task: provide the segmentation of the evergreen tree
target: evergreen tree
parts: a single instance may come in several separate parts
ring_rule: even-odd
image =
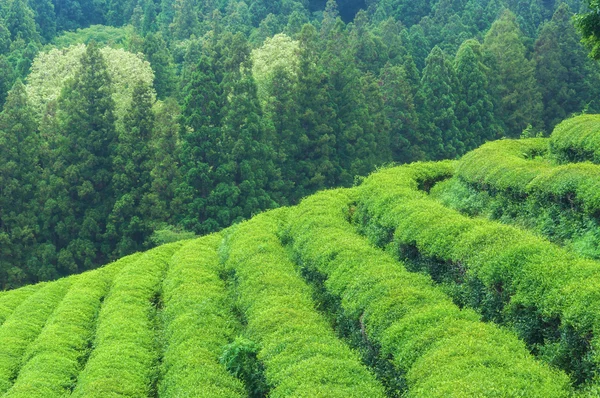
[[[181,155],[182,183],[177,192],[177,199],[185,208],[178,221],[185,229],[198,231],[202,228],[198,219],[204,216],[208,197],[213,189],[214,172],[218,164],[219,138],[222,102],[219,87],[221,80],[219,75],[214,73],[213,69],[214,61],[205,53],[200,56],[197,62],[197,66],[191,71],[189,81],[184,90],[185,95],[182,114],[182,146]],[[214,230],[218,229],[218,223],[211,225],[205,225],[205,229]]]
[[[382,70],[380,75],[381,87],[384,103],[384,109],[386,117],[390,124],[390,145],[393,160],[398,162],[405,163],[424,159],[425,155],[423,151],[424,144],[422,135],[419,131],[419,121],[414,102],[413,91],[405,70],[403,66],[395,66],[387,64]]]
[[[196,8],[196,0],[176,0],[174,7],[174,16],[172,24],[170,26],[173,38],[181,40],[188,39],[192,34],[197,33],[200,25]]]
[[[30,4],[34,12],[37,29],[44,42],[48,43],[56,36],[56,15],[54,10],[54,6],[51,0],[30,0]]]
[[[538,86],[535,77],[535,61],[526,59],[526,49],[523,43],[523,36],[516,22],[515,16],[509,11],[505,11],[493,25],[485,37],[483,49],[489,71],[489,81],[492,88],[491,92],[494,99],[496,119],[503,124],[506,135],[510,137],[518,137],[529,123],[538,129],[543,127],[541,119],[542,104]]]
[[[387,60],[386,53],[382,42],[375,36],[372,33],[368,26],[369,21],[366,11],[360,10],[356,15],[353,28],[350,34],[350,43],[354,57],[354,62],[363,71],[370,71],[377,74]]]
[[[183,182],[178,190],[178,198],[186,207],[186,213],[180,222],[184,227],[199,233],[205,233],[217,230],[274,205],[269,193],[270,186],[277,177],[273,162],[273,153],[266,139],[255,85],[251,72],[250,49],[242,35],[225,34],[215,47],[205,50],[187,85],[183,111],[184,125],[190,129],[184,132],[182,154]]]
[[[121,26],[127,23],[131,20],[134,10],[137,4],[137,0],[107,0],[108,5],[106,15],[107,23],[113,26]]]
[[[336,22],[339,17],[339,12],[337,2],[336,0],[327,0],[324,12],[323,13],[323,20],[321,24],[321,32],[320,30],[321,39],[327,39],[330,35],[335,26]]]
[[[426,61],[426,65],[423,72],[421,87],[419,94],[421,107],[419,116],[425,137],[426,150],[428,157],[433,159],[454,158],[464,153],[464,144],[461,132],[458,128],[458,121],[456,117],[455,110],[457,95],[457,82],[454,67],[444,52],[437,45],[432,50]]]
[[[401,63],[403,58],[407,55],[407,48],[405,47],[406,43],[404,41],[407,37],[407,32],[400,22],[395,21],[394,19],[390,17],[384,21],[378,26],[376,31],[379,36],[386,47],[385,54],[386,62],[389,62],[393,65],[397,65]]]
[[[336,116],[324,73],[318,59],[317,46],[317,31],[312,25],[308,24],[303,27],[299,39],[300,44],[299,63],[299,77],[297,93],[297,101],[299,114],[300,129],[297,135],[297,148],[295,160],[297,164],[297,191],[290,201],[294,202],[311,193],[324,188],[334,186],[336,175],[336,168],[334,164],[335,150],[335,136],[333,128]]]
[[[276,206],[269,194],[272,184],[277,182],[278,176],[274,167],[272,147],[266,138],[262,120],[262,114],[258,99],[256,86],[252,74],[252,63],[248,44],[244,37],[238,33],[233,38],[227,49],[224,62],[225,72],[222,83],[224,97],[226,101],[222,111],[222,126],[221,135],[224,148],[220,151],[221,159],[216,171],[217,185],[212,194],[212,202],[208,209],[208,215],[218,220],[222,227],[238,221],[242,218],[250,218],[254,213]]]
[[[409,30],[408,41],[408,48],[411,55],[418,69],[422,71],[425,66],[425,61],[428,55],[429,51],[431,47],[429,41],[425,35],[423,28],[419,25],[415,25]]]
[[[151,142],[154,126],[154,115],[152,111],[152,95],[151,88],[140,80],[136,85],[132,94],[130,107],[124,118],[124,125],[114,152],[113,164],[114,172],[112,182],[116,202],[110,216],[107,236],[117,243],[115,257],[121,257],[132,252],[141,250],[151,231],[151,211],[148,205],[147,200],[152,186],[151,175],[153,157]]]
[[[4,105],[8,92],[11,87],[13,80],[13,70],[12,66],[4,55],[0,55],[0,108]]]
[[[163,99],[172,94],[175,88],[176,82],[175,72],[173,67],[170,53],[165,42],[160,34],[149,33],[144,39],[142,47],[142,51],[146,57],[152,68],[155,76],[154,85],[158,98]]]
[[[55,170],[62,183],[55,188],[60,216],[55,219],[58,225],[52,226],[48,231],[56,231],[58,236],[52,238],[60,248],[58,263],[62,272],[72,272],[93,267],[108,260],[111,249],[107,247],[103,238],[105,234],[107,218],[114,206],[114,192],[112,188],[113,170],[113,154],[116,137],[114,110],[115,106],[112,96],[112,84],[105,61],[96,44],[91,42],[82,57],[78,73],[63,90],[58,101],[58,110],[59,128],[63,135],[56,151]]]
[[[24,85],[18,80],[9,93],[3,111],[0,115],[0,188],[0,246],[0,289],[18,286],[23,283],[49,279],[55,276],[53,270],[48,268],[49,264],[43,264],[34,255],[38,227],[37,222],[39,211],[36,200],[37,190],[41,175],[41,169],[39,161],[41,146],[33,111],[28,104]]]
[[[455,66],[459,88],[459,95],[456,110],[460,130],[464,135],[464,144],[466,150],[474,149],[486,141],[499,138],[501,132],[495,121],[492,100],[490,95],[486,68],[482,62],[481,44],[475,40],[468,40],[462,44],[457,53],[455,60]]]
[[[1,17],[0,19],[0,55],[2,55],[6,54],[10,50],[11,42],[11,33],[5,25]]]
[[[156,20],[157,17],[155,4],[153,0],[142,0],[143,8],[142,6],[143,12],[142,27],[141,31],[144,36],[148,35],[150,33],[157,32],[158,28]]]
[[[182,204],[175,202],[175,192],[181,182],[180,161],[180,143],[179,134],[180,126],[179,122],[181,114],[179,105],[175,99],[167,98],[164,102],[160,103],[155,115],[154,136],[151,142],[153,157],[151,174],[152,184],[148,200],[150,219],[159,227],[161,223],[165,225],[175,225],[175,214],[183,214]]]
[[[280,64],[273,70],[273,76],[266,88],[266,96],[270,99],[265,105],[265,115],[267,134],[273,144],[276,165],[281,175],[281,185],[277,191],[280,196],[275,196],[278,204],[285,205],[291,204],[290,199],[295,197],[297,174],[297,160],[301,155],[298,151],[297,134],[300,129],[298,117],[298,107],[295,91],[298,77]]]
[[[39,42],[39,34],[37,33],[33,10],[29,6],[26,0],[12,0],[5,19],[7,27],[10,32],[12,41],[20,38],[26,42]]]
[[[548,132],[552,131],[555,125],[573,113],[583,110],[588,102],[597,97],[598,93],[598,68],[590,64],[585,55],[585,51],[579,42],[579,37],[572,23],[572,14],[566,4],[562,3],[556,11],[550,22],[544,24],[535,45],[534,58],[536,62],[536,76],[540,89],[544,106],[543,119]]]

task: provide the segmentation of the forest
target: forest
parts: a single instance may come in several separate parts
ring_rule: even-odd
[[[560,121],[574,114],[600,112],[600,67],[588,54],[594,47],[589,25],[582,18],[593,4],[539,0],[382,0],[378,1],[232,0],[9,0],[0,5],[0,173],[0,290],[87,271],[132,253],[176,240],[215,232],[268,209],[297,204],[300,199],[325,188],[352,186],[380,166],[426,160],[455,159],[486,142],[502,138],[548,136]]]

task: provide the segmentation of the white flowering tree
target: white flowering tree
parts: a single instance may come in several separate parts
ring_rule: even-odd
[[[29,100],[37,115],[41,119],[45,112],[47,105],[58,98],[67,80],[74,76],[80,64],[80,60],[86,49],[84,43],[61,49],[53,49],[49,51],[40,53],[33,62],[30,74],[27,79],[27,91]],[[116,49],[109,47],[103,47],[100,51],[105,59],[111,76],[114,90],[113,95],[116,105],[115,111],[119,121],[121,121],[130,104],[132,92],[136,83],[140,80],[152,87],[154,75],[149,63],[145,61],[142,54],[134,54],[121,49]],[[152,91],[152,101],[155,102],[155,95]]]
[[[288,36],[284,34],[278,34],[273,37],[266,39],[262,47],[252,50],[253,69],[252,73],[257,85],[259,99],[263,108],[269,101],[269,88],[272,84],[276,71],[284,70],[290,79],[295,80],[298,74],[298,61],[299,43]]]

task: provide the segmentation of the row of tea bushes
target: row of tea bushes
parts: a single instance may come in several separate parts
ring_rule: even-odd
[[[535,351],[552,363],[568,371],[578,383],[591,382],[600,362],[594,353],[600,346],[600,263],[583,259],[527,231],[482,219],[471,219],[427,197],[425,192],[415,190],[407,195],[407,189],[414,189],[416,182],[431,174],[431,169],[435,164],[415,164],[410,166],[388,169],[370,176],[359,189],[358,206],[355,217],[362,231],[379,244],[392,236],[396,247],[403,256],[412,248],[428,261],[429,272],[437,279],[442,274],[453,280],[468,298],[468,304],[477,307],[488,318],[511,325],[530,346]],[[443,166],[438,173],[446,173]]]
[[[236,286],[240,307],[247,319],[247,335],[261,347],[257,358],[264,363],[267,382],[270,388],[269,397],[310,397],[315,398],[384,397],[383,387],[361,362],[357,354],[337,338],[324,317],[315,310],[310,289],[296,270],[276,234],[280,212],[272,212],[255,217],[251,220],[233,228],[228,234],[224,248],[225,265],[235,271]]]
[[[4,292],[0,295],[0,327],[4,322],[20,304],[39,289],[45,285],[40,283],[39,284],[26,286],[22,288],[10,291]]]
[[[38,336],[54,310],[59,304],[71,286],[72,278],[66,278],[57,282],[45,284],[21,303],[0,327],[0,395],[9,390],[22,365],[24,355],[28,347]]]
[[[182,397],[233,398],[245,396],[244,385],[227,371],[219,362],[222,348],[232,340],[234,331],[232,327],[231,304],[227,296],[225,284],[218,275],[220,265],[217,250],[222,239],[221,235],[211,235],[187,243],[173,256],[169,269],[163,282],[163,298],[165,307],[163,312],[165,349],[161,384],[159,390],[159,397]]]
[[[556,126],[550,138],[549,147],[553,155],[560,161],[564,163],[590,161],[597,164],[600,164],[600,115],[582,115],[565,120]]]
[[[152,395],[158,375],[158,366],[159,348],[157,342],[157,331],[155,327],[156,307],[162,281],[171,257],[181,244],[177,243],[159,247],[145,253],[136,261],[123,269],[116,277],[99,313],[93,351],[80,375],[72,396],[85,398],[119,396],[124,397],[146,397]]]
[[[325,287],[333,294],[341,298],[341,305],[346,315],[363,324],[369,340],[379,345],[383,355],[391,355],[395,366],[404,373],[408,388],[404,397],[566,397],[570,394],[569,379],[565,374],[551,369],[546,365],[535,360],[513,333],[490,324],[480,322],[477,314],[471,310],[461,310],[438,288],[433,285],[429,277],[408,271],[388,254],[371,246],[367,240],[357,234],[348,219],[356,209],[351,206],[354,196],[353,191],[339,190],[319,193],[303,201],[297,208],[290,211],[289,222],[283,229],[282,235],[290,244],[302,267],[309,267],[326,276]],[[428,181],[414,179],[405,192],[418,196],[416,189]],[[423,164],[422,169],[430,172],[430,178],[441,178],[438,170]],[[450,164],[443,163],[440,168],[449,171]],[[382,184],[381,190],[391,188]]]
[[[102,301],[109,289],[115,274],[126,265],[135,262],[137,256],[130,256],[99,270],[72,277],[71,287],[49,319],[38,337],[27,349],[22,367],[14,384],[4,397],[17,398],[44,398],[63,397],[69,395],[78,375],[94,336],[96,320]]]
[[[557,203],[567,208],[574,206],[593,216],[600,216],[600,166],[589,163],[568,164],[556,166],[551,164],[549,160],[542,158],[535,158],[535,154],[545,153],[549,140],[537,138],[524,140],[501,140],[488,143],[465,155],[458,163],[456,176],[460,179],[480,190],[490,191],[494,194],[503,194],[514,200],[535,200],[542,206]]]

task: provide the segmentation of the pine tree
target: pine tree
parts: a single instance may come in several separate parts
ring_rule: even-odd
[[[132,95],[130,108],[124,118],[123,130],[119,135],[118,141],[114,152],[112,186],[116,201],[109,218],[108,235],[117,242],[114,257],[121,257],[127,254],[143,249],[143,245],[150,234],[152,222],[150,216],[151,210],[146,202],[152,186],[151,175],[153,155],[151,144],[154,126],[154,115],[152,111],[152,95],[151,88],[141,81],[136,84]]]
[[[0,254],[0,288],[14,287],[24,283],[50,279],[55,276],[55,272],[47,267],[51,264],[41,264],[35,256],[39,209],[37,205],[37,191],[41,175],[40,158],[41,144],[33,111],[28,104],[24,85],[18,80],[9,93],[3,111],[0,115],[0,188],[0,243],[2,247]]]
[[[254,213],[276,206],[269,194],[270,187],[278,179],[273,160],[274,156],[273,150],[266,138],[262,120],[262,112],[259,104],[256,85],[252,76],[252,62],[250,56],[250,49],[243,35],[237,33],[227,48],[224,61],[225,71],[222,83],[224,97],[226,101],[222,110],[222,122],[221,133],[224,150],[220,151],[221,159],[216,171],[217,185],[211,196],[218,206],[209,206],[208,216],[217,220],[223,227],[244,218],[250,218]]]
[[[29,6],[26,0],[12,0],[5,19],[7,27],[11,34],[11,38],[13,41],[19,38],[23,39],[27,43],[31,41],[34,42],[39,42],[39,34],[37,33],[33,10]]]
[[[175,200],[175,194],[177,187],[181,184],[180,153],[181,148],[179,135],[181,114],[180,107],[176,100],[172,98],[168,98],[160,104],[155,114],[154,136],[151,142],[153,156],[152,163],[153,167],[151,172],[152,184],[148,200],[151,218],[157,227],[176,224],[175,215],[183,213],[182,205]]]
[[[296,100],[296,92],[297,76],[292,75],[285,67],[279,65],[273,72],[273,78],[269,80],[269,84],[266,88],[266,95],[271,100],[266,103],[265,112],[266,128],[271,130],[267,135],[273,144],[276,165],[281,174],[281,185],[278,190],[280,195],[276,197],[276,201],[282,205],[291,204],[290,200],[296,196],[297,164],[296,160],[302,155],[298,152],[297,135],[300,129],[298,117],[298,104]]]
[[[434,159],[453,158],[464,153],[464,144],[462,135],[458,127],[458,121],[455,114],[455,108],[457,92],[457,82],[454,67],[444,52],[437,45],[432,50],[426,61],[426,65],[423,72],[421,87],[419,94],[421,106],[419,117],[425,137],[425,150],[430,158]]]
[[[56,222],[59,224],[49,229],[58,233],[52,240],[58,241],[61,248],[59,255],[59,265],[62,271],[74,272],[78,269],[89,269],[95,264],[106,262],[111,251],[103,239],[106,229],[107,218],[114,205],[114,193],[112,188],[113,168],[113,154],[116,137],[112,82],[108,72],[106,63],[96,44],[91,42],[82,57],[78,73],[63,90],[58,101],[58,123],[63,136],[56,151],[55,170],[62,183],[56,187],[59,204],[59,211],[63,212]]]
[[[11,33],[5,25],[1,18],[0,19],[0,55],[3,55],[9,52],[11,44]]]
[[[383,96],[386,119],[390,122],[390,144],[393,160],[398,162],[405,163],[424,159],[425,155],[423,149],[424,144],[422,135],[419,131],[419,121],[414,102],[413,92],[410,81],[403,66],[393,66],[387,63],[380,73],[381,91]]]
[[[539,84],[544,106],[543,119],[548,132],[552,130],[557,123],[566,118],[571,114],[583,110],[587,103],[598,97],[598,68],[594,68],[586,58],[585,51],[579,42],[579,37],[571,21],[573,16],[567,5],[562,3],[556,11],[550,22],[544,24],[535,45],[534,58],[536,62],[536,78]],[[595,74],[591,71],[595,69]]]
[[[0,109],[4,104],[9,90],[10,90],[13,80],[13,76],[14,74],[12,66],[4,55],[0,55]]]
[[[415,25],[410,28],[408,38],[408,44],[407,46],[412,57],[418,69],[422,71],[425,66],[425,62],[428,55],[428,52],[431,47],[423,29],[420,25]]]
[[[34,12],[37,29],[43,40],[46,43],[50,42],[56,35],[56,15],[54,10],[54,6],[51,0],[31,0],[30,4]]]
[[[174,16],[172,24],[170,26],[173,38],[181,40],[188,39],[190,36],[198,31],[200,25],[196,8],[196,0],[176,0],[174,7]]]
[[[303,27],[299,39],[300,44],[299,63],[299,78],[297,92],[300,128],[297,135],[296,155],[297,169],[297,190],[291,202],[294,202],[311,193],[324,188],[334,186],[336,180],[335,151],[335,136],[333,127],[336,117],[331,96],[318,58],[317,47],[317,31],[312,25],[308,24]]]
[[[456,114],[459,122],[458,126],[464,136],[464,144],[466,150],[474,149],[486,141],[497,139],[501,133],[496,123],[494,116],[492,99],[489,93],[489,87],[486,68],[482,62],[481,44],[475,40],[468,40],[462,44],[457,53],[455,60],[455,66],[459,88],[459,95],[456,110]]]
[[[485,37],[483,48],[486,64],[489,68],[489,80],[495,108],[496,119],[502,123],[505,130],[505,134],[510,137],[518,137],[525,128],[530,124],[537,128],[542,128],[541,114],[542,108],[541,96],[535,77],[535,61],[526,59],[526,50],[522,40],[523,36],[516,22],[515,16],[509,11],[505,11],[493,25]]]
[[[175,73],[170,53],[165,42],[160,34],[149,33],[144,39],[142,47],[142,51],[153,69],[155,77],[154,82],[154,87],[159,99],[163,99],[171,95],[175,89],[176,83]]]

